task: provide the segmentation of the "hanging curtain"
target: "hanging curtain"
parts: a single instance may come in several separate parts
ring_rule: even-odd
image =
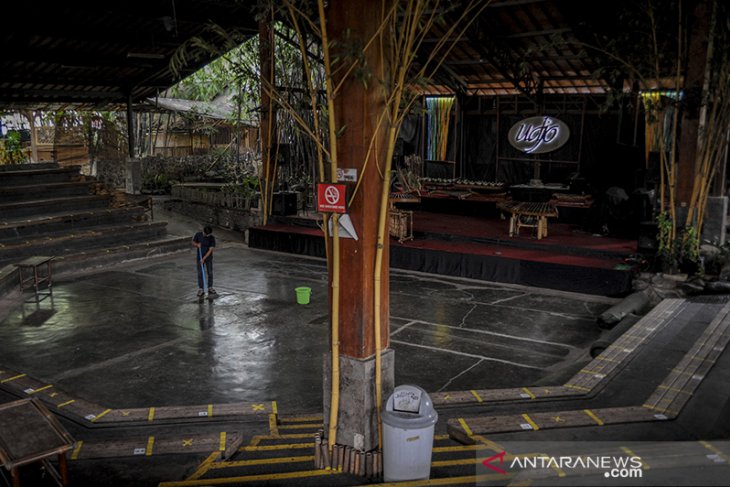
[[[427,155],[427,160],[446,160],[447,153],[448,137],[452,107],[456,97],[428,97],[426,100],[426,108],[428,120]]]

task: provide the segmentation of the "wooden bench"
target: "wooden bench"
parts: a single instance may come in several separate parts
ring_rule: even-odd
[[[510,214],[509,236],[519,235],[520,227],[536,228],[537,240],[548,236],[548,223],[547,218],[552,217],[554,218],[558,216],[558,212],[555,206],[549,203],[541,202],[522,202],[515,201],[503,203],[499,207]]]
[[[0,405],[0,460],[5,468],[11,472],[13,487],[21,487],[19,467],[33,463],[40,462],[55,481],[62,486],[68,485],[68,473],[65,453],[73,447],[74,440],[55,417],[36,399],[23,399]],[[58,471],[50,462],[50,458],[57,457],[59,466]]]

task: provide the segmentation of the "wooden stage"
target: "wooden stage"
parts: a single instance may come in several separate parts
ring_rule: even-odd
[[[630,292],[632,277],[637,268],[630,256],[637,253],[637,241],[591,234],[580,230],[576,226],[550,219],[548,237],[537,239],[536,229],[524,228],[518,236],[509,237],[510,224],[509,217],[448,214],[413,210],[413,239],[401,242],[394,238],[390,239],[390,267],[430,273],[533,286],[608,296],[621,296]],[[321,257],[325,255],[322,231],[317,227],[319,214],[299,217],[279,217],[265,227],[254,227],[249,230],[249,247]]]

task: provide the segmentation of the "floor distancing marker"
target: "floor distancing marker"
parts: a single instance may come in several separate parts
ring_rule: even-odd
[[[523,387],[522,389],[530,398],[531,399],[536,399],[536,397],[527,387]]]
[[[528,414],[524,413],[526,414],[522,414],[522,416],[532,428],[532,429],[536,431],[540,429],[539,428],[537,424],[530,418]]]
[[[209,418],[213,416],[213,405],[211,404],[209,404],[207,408],[208,416]]]
[[[194,480],[198,479],[206,473],[209,469],[211,464],[220,456],[220,452],[217,451],[210,454],[201,464],[198,468],[187,480]]]
[[[18,379],[26,376],[26,374],[20,374],[6,379],[0,380],[0,383],[5,383],[16,380]]]
[[[211,465],[210,469],[216,469],[240,467],[280,464],[299,463],[314,461],[314,455],[308,455],[306,456],[278,457],[267,458],[217,462]]]
[[[472,432],[472,431],[463,418],[458,418],[458,420],[464,431],[467,435],[467,436],[471,437],[473,433]]]
[[[55,407],[60,408],[61,408],[71,404],[75,402],[75,400],[73,399],[68,401],[67,401],[63,403],[59,404]]]
[[[591,419],[595,421],[597,425],[602,426],[604,425],[604,421],[603,421],[592,411],[588,409],[583,409],[584,413],[590,417]]]
[[[150,422],[154,420],[155,414],[155,407],[150,407],[149,410],[148,417],[148,421]]]
[[[28,395],[36,394],[37,393],[48,389],[54,386],[50,384],[47,385],[42,387],[34,390],[30,392],[28,392]]]
[[[71,460],[77,460],[79,455],[79,453],[83,445],[83,441],[80,440],[76,442],[76,445],[71,455]]]
[[[91,421],[91,422],[95,422],[113,410],[109,409],[107,409],[102,412],[94,417]]]
[[[146,456],[151,456],[152,454],[155,438],[154,436],[150,436],[148,439],[146,448],[145,453]]]
[[[475,390],[470,390],[471,394],[476,398],[479,403],[482,403],[483,401],[481,397],[479,395]]]
[[[226,436],[227,436],[226,432],[222,432],[220,433],[219,450],[221,451],[225,451],[226,449]]]

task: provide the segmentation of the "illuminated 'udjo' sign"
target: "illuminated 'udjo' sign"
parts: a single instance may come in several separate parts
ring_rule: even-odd
[[[528,118],[518,122],[510,128],[508,139],[511,145],[522,152],[533,154],[545,153],[556,150],[564,145],[568,140],[570,133],[568,126],[560,120],[549,116],[538,116]]]

